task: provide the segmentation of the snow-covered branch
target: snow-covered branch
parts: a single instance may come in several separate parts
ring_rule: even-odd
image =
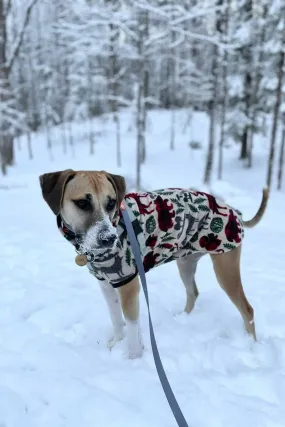
[[[30,19],[31,13],[38,0],[31,0],[24,13],[24,18],[17,36],[16,40],[13,45],[11,49],[11,52],[9,56],[7,61],[6,66],[9,70],[13,67],[14,62],[18,54],[24,39],[24,37],[25,31]]]

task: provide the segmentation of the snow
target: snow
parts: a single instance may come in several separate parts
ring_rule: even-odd
[[[115,162],[115,126],[110,120],[97,120],[94,125],[98,133],[94,156],[89,155],[84,123],[73,124],[76,157],[63,153],[58,129],[53,129],[53,161],[49,160],[44,134],[33,136],[34,161],[28,160],[25,138],[20,141],[22,148],[17,150],[17,165],[10,169],[9,177],[0,181],[0,273],[1,281],[0,304],[0,427],[147,427],[176,427],[175,422],[161,388],[152,357],[149,338],[146,306],[141,293],[141,321],[145,350],[142,358],[132,361],[127,359],[125,340],[118,342],[111,352],[106,346],[112,330],[106,307],[96,280],[84,269],[74,263],[75,251],[58,232],[54,216],[42,198],[38,178],[39,174],[66,168],[107,170],[127,176],[130,189],[135,181],[135,130],[129,114],[125,111],[122,115],[123,168],[117,168]],[[198,265],[197,282],[200,294],[193,312],[189,315],[184,314],[185,293],[174,262],[153,270],[147,276],[153,322],[161,357],[171,385],[190,427],[282,427],[285,419],[285,311],[284,242],[285,230],[282,226],[285,206],[284,194],[272,191],[266,216],[256,228],[246,231],[241,266],[245,292],[254,308],[258,342],[254,343],[245,333],[240,315],[218,285],[209,258],[203,258]],[[207,123],[204,115],[195,113],[191,125],[184,133],[177,133],[176,150],[169,151],[170,127],[170,112],[153,112],[149,121],[147,164],[142,167],[144,188],[152,189],[173,186],[191,186],[206,189],[201,183],[204,169],[204,159],[207,140]],[[245,219],[251,219],[260,203],[265,174],[267,142],[260,140],[256,147],[253,170],[247,170],[237,159],[237,146],[225,151],[224,182],[214,182],[211,190],[242,211]],[[189,150],[189,133],[191,138],[203,142],[203,150]],[[181,113],[177,118],[177,128],[183,129],[186,116]]]

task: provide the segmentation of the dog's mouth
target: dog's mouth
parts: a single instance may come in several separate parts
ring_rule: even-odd
[[[115,227],[111,224],[106,221],[102,221],[90,227],[85,235],[81,235],[77,237],[77,241],[80,247],[83,252],[96,254],[105,252],[106,251],[112,251],[116,247],[118,240],[118,236]]]

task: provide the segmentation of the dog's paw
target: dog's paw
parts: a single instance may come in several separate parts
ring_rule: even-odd
[[[143,354],[144,347],[141,343],[138,347],[139,348],[134,349],[130,349],[129,352],[129,359],[133,360],[139,358],[141,358]]]
[[[123,340],[123,339],[125,335],[123,329],[122,331],[114,333],[114,334],[108,341],[107,346],[110,351],[113,347],[114,347],[117,342]]]
[[[129,359],[134,359],[141,358],[143,354],[144,347],[142,339],[141,331],[139,329],[138,340],[138,341],[129,345]]]

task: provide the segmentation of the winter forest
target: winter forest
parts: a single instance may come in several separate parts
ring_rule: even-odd
[[[205,157],[204,183],[209,183],[212,176],[223,178],[223,154],[230,142],[239,145],[239,157],[246,168],[254,168],[254,154],[259,134],[270,140],[267,163],[267,183],[270,187],[273,173],[278,174],[278,188],[281,188],[285,137],[285,120],[282,90],[283,86],[285,35],[285,5],[282,1],[250,0],[189,0],[185,1],[159,0],[133,1],[125,0],[50,0],[0,0],[0,154],[2,174],[7,174],[14,163],[14,151],[18,135],[26,135],[25,148],[33,159],[33,137],[39,129],[45,131],[46,147],[52,157],[53,142],[52,129],[55,125],[60,128],[63,151],[72,150],[76,142],[73,133],[73,123],[84,121],[89,130],[90,156],[95,152],[96,140],[95,117],[110,113],[116,126],[116,154],[118,167],[121,161],[120,109],[132,109],[136,129],[137,159],[136,187],[140,188],[140,165],[147,161],[148,143],[146,133],[149,112],[154,109],[168,109],[171,113],[169,138],[165,142],[165,149],[174,150],[177,127],[176,115],[180,108],[187,109],[189,119],[185,123],[185,133],[194,111],[204,111],[209,117],[208,147]],[[199,148],[199,142],[188,139],[192,149]],[[213,170],[213,156],[219,160],[217,170]],[[273,170],[274,158],[278,158],[278,170]]]
[[[214,200],[211,210],[220,215],[209,230],[209,239],[199,238],[208,251],[196,265],[185,262],[186,270],[178,271],[176,261],[155,264],[157,255],[149,257],[155,266],[146,275],[153,327],[165,372],[189,427],[285,427],[285,285],[284,260],[285,159],[285,0],[0,0],[0,427],[176,427],[157,374],[149,333],[148,313],[142,289],[139,295],[139,319],[144,350],[140,358],[132,360],[128,351],[128,332],[120,317],[119,296],[110,286],[104,290],[85,265],[76,263],[76,251],[59,230],[59,220],[44,200],[39,178],[42,174],[69,169],[77,171],[104,171],[124,177],[128,193],[140,198],[142,193],[163,189],[168,198],[161,213],[173,222],[171,190],[181,189],[201,194],[186,212],[187,196],[177,208],[173,235],[167,231],[159,249],[169,250],[179,243],[180,212],[187,213],[187,233],[205,211],[204,200]],[[233,209],[225,228],[230,237],[224,245],[232,253],[237,242],[242,247],[240,259],[227,262],[225,266],[233,292],[226,295],[213,266],[212,242],[222,242],[217,234],[225,220],[223,202]],[[267,184],[270,190],[266,209],[257,227],[246,227],[242,240],[234,212],[241,212],[244,223],[251,224],[261,204],[263,187]],[[154,215],[144,222],[153,235],[141,240],[152,248],[156,243]],[[117,335],[103,297],[111,290],[113,297],[109,304],[120,327]],[[130,266],[130,250],[111,259],[119,272],[123,261]],[[245,331],[244,316],[255,326],[256,341]],[[153,213],[147,200],[141,212]],[[248,301],[242,308],[238,301],[245,295]]]

